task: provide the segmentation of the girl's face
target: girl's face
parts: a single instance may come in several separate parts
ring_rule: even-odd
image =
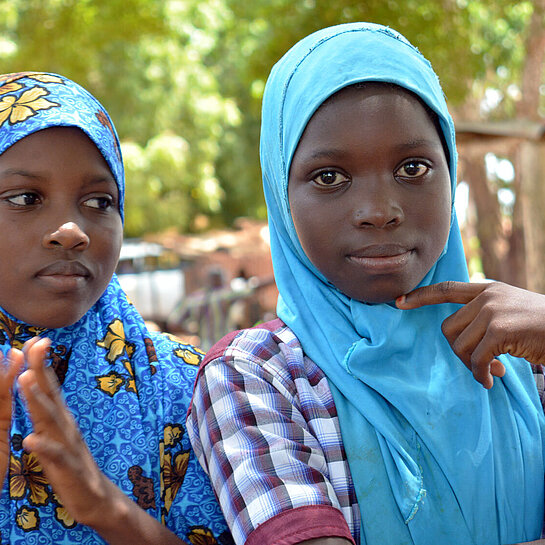
[[[361,88],[348,87],[338,93],[319,108],[309,122],[300,140],[290,168],[288,191],[292,217],[302,247],[309,259],[331,283],[348,296],[363,302],[376,303],[388,302],[416,287],[439,257],[447,240],[450,226],[451,208],[450,176],[441,140],[433,121],[419,100],[406,91],[379,84],[367,84]]]
[[[79,320],[101,296],[110,280],[117,264],[122,240],[122,223],[118,208],[118,188],[105,160],[92,141],[78,128],[57,127],[42,130],[25,137],[0,155],[0,289],[0,306],[19,319],[31,325],[49,328],[63,327]]]

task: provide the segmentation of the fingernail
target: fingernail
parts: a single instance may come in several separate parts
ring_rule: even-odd
[[[401,305],[405,304],[406,298],[406,296],[404,295],[400,296],[396,299],[396,304]]]

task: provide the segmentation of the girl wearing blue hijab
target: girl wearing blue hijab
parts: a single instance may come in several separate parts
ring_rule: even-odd
[[[429,63],[404,37],[387,27],[356,22],[321,30],[300,41],[274,66],[264,92],[260,151],[275,276],[279,291],[278,320],[227,336],[212,349],[201,366],[187,428],[199,460],[208,472],[236,543],[405,545],[414,544],[505,545],[540,538],[543,521],[544,443],[545,421],[530,363],[544,362],[543,322],[545,297],[501,284],[470,285],[453,203],[456,183],[455,131],[439,82]]]
[[[0,472],[4,479],[0,505],[0,544],[53,543],[57,544],[142,543],[232,543],[214,495],[191,450],[184,423],[201,352],[175,338],[150,332],[121,289],[114,273],[122,241],[124,174],[118,137],[107,113],[95,98],[69,79],[53,74],[27,72],[0,76],[0,253],[0,348],[7,359],[0,380]]]

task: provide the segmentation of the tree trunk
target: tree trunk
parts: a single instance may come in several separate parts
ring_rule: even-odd
[[[489,186],[487,179],[483,152],[478,149],[472,149],[468,146],[464,151],[464,177],[469,183],[471,198],[475,204],[476,212],[476,234],[480,243],[480,254],[484,275],[488,278],[496,280],[502,280],[502,273],[501,256],[498,251],[501,246],[502,234],[501,214],[496,193]]]
[[[520,150],[517,148],[513,161],[515,169],[515,179],[513,182],[513,187],[516,197],[513,210],[511,230],[507,240],[508,244],[508,250],[504,262],[504,273],[501,281],[523,288],[527,288],[526,257],[524,231],[524,208],[522,203],[521,164]]]
[[[524,242],[526,258],[526,285],[529,289],[545,293],[545,267],[543,267],[543,258],[545,254],[545,222],[544,218],[545,202],[545,186],[543,182],[545,178],[545,144],[541,142],[532,142],[528,141],[521,144],[519,160],[520,186],[517,198],[520,202],[524,229]],[[522,98],[517,105],[517,117],[537,121],[542,121],[539,115],[540,97],[539,89],[542,82],[545,60],[545,0],[534,0],[534,8],[529,27],[526,45],[526,58],[522,76],[521,86]]]
[[[526,261],[526,285],[529,290],[545,293],[545,269],[543,265],[545,253],[545,185],[543,181],[545,177],[545,142],[523,142],[521,146],[521,163],[525,166],[521,178],[521,191],[519,197],[521,201],[525,237]]]

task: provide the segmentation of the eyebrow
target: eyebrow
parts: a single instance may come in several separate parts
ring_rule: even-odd
[[[43,176],[39,174],[29,172],[24,170],[8,168],[9,169],[4,170],[0,170],[0,175],[3,176],[10,176],[14,175],[31,178],[38,179],[43,178]]]
[[[10,168],[3,170],[0,169],[0,177],[19,176],[36,180],[43,180],[48,178],[47,173],[31,172],[20,169]],[[117,187],[117,184],[115,178],[109,170],[105,176],[101,173],[92,176],[85,180],[84,186],[86,186],[104,182],[111,183]]]
[[[403,142],[395,146],[395,149],[401,151],[414,149],[424,147],[443,148],[440,140],[434,141],[436,140],[424,139],[416,139],[407,142]]]
[[[429,139],[421,139],[416,139],[401,143],[392,148],[397,151],[405,151],[425,147],[442,148],[441,142]],[[307,158],[309,159],[332,158],[341,157],[346,154],[346,150],[339,148],[327,148],[329,149],[316,150]]]
[[[333,158],[345,155],[347,151],[340,148],[332,148],[328,149],[320,150],[313,151],[309,158],[310,159],[329,158]]]

